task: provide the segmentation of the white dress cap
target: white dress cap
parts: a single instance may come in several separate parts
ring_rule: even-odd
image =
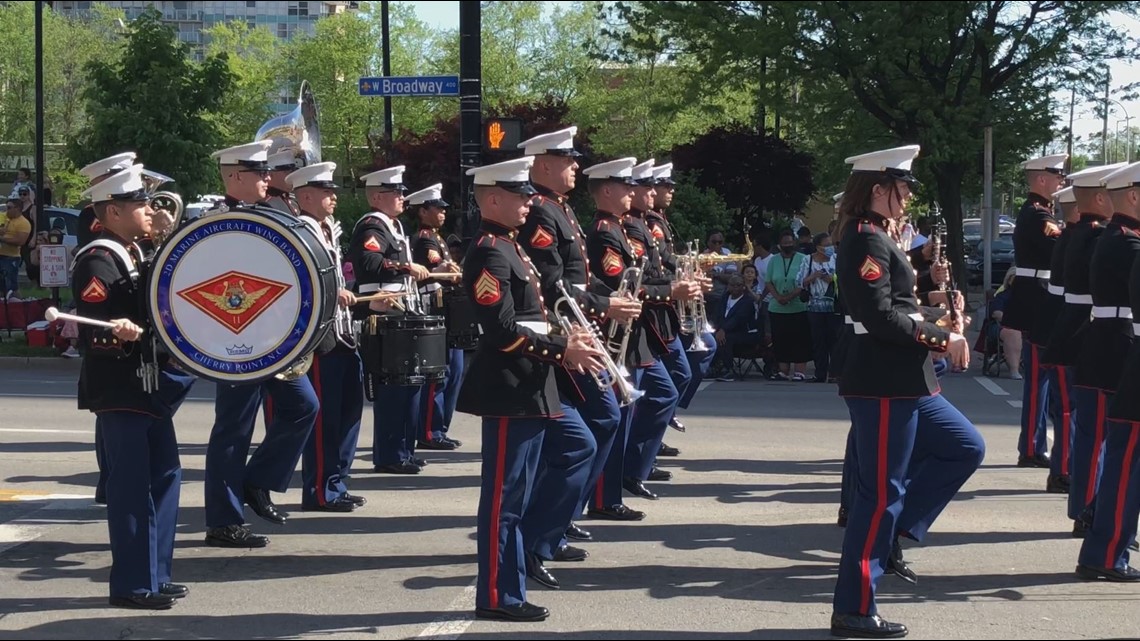
[[[338,185],[334,179],[334,173],[337,165],[333,162],[322,162],[298,169],[286,176],[286,181],[293,191],[306,187],[316,187],[324,189],[337,189]]]
[[[399,191],[406,194],[407,190],[403,182],[403,174],[406,168],[403,164],[395,167],[386,168],[373,172],[360,177],[366,187],[375,187],[393,191]]]
[[[582,172],[592,180],[614,180],[628,184],[634,184],[632,180],[632,168],[637,162],[636,158],[632,157],[627,157],[591,166]]]
[[[1102,183],[1103,179],[1112,173],[1126,166],[1127,163],[1122,162],[1109,165],[1089,167],[1077,172],[1070,174],[1068,177],[1073,187],[1086,188],[1100,188],[1104,186]]]
[[[635,181],[638,185],[650,185],[654,184],[654,174],[653,170],[654,162],[653,158],[631,167],[631,179]]]
[[[94,203],[116,200],[123,201],[146,201],[149,197],[143,175],[144,170],[142,164],[137,164],[109,176],[98,184],[88,188],[80,195]]]
[[[1130,188],[1140,184],[1140,162],[1134,162],[1123,167],[1109,174],[1103,178],[1104,187],[1109,190],[1113,190]]]
[[[219,165],[239,165],[255,169],[268,169],[267,161],[269,148],[272,144],[272,140],[265,140],[257,142],[248,143],[224,149],[214,152],[210,157],[218,159]]]
[[[527,195],[534,195],[538,193],[529,181],[529,172],[534,162],[534,156],[523,156],[523,157],[485,166],[468,169],[466,175],[474,177],[474,184],[484,186],[496,186],[512,192]]]
[[[450,206],[442,197],[442,184],[438,183],[408,195],[405,199],[406,204],[413,206],[419,205],[428,206],[432,206],[444,208]]]
[[[137,156],[134,152],[125,152],[108,157],[94,162],[82,168],[80,172],[87,180],[92,180],[106,174],[117,172],[132,167]]]
[[[525,155],[557,155],[571,157],[579,157],[583,155],[574,149],[573,140],[577,130],[576,125],[565,129],[540,135],[519,143],[516,148],[523,149]]]
[[[851,173],[884,173],[912,184],[919,184],[912,172],[912,164],[920,150],[920,145],[908,145],[864,154],[847,158],[844,163],[853,165]]]
[[[1065,162],[1068,158],[1068,154],[1056,154],[1036,158],[1023,162],[1021,166],[1025,170],[1045,171],[1063,175]]]
[[[661,185],[674,185],[675,183],[672,178],[673,163],[672,162],[655,166],[653,170],[653,174],[656,184]]]

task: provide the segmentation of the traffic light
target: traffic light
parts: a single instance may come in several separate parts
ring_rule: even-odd
[[[489,118],[484,121],[483,134],[483,148],[486,153],[514,153],[518,152],[517,145],[522,141],[522,119],[506,118]]]

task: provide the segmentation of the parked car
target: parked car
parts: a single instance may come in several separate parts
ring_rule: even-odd
[[[963,219],[963,235],[966,246],[971,247],[981,241],[983,228],[981,219]],[[1013,221],[1003,216],[998,218],[999,234],[1013,233],[1015,225]]]
[[[53,206],[45,208],[44,212],[48,221],[48,225],[46,231],[57,228],[64,228],[65,234],[63,244],[70,249],[74,249],[78,242],[77,232],[80,210],[68,208],[56,207]]]
[[[1014,265],[1013,233],[1002,233],[992,242],[991,269],[992,283],[1000,283],[1009,268]],[[967,257],[965,262],[970,285],[982,285],[984,278],[984,248],[979,240],[973,250]]]

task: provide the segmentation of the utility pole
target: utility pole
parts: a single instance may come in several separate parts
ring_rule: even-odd
[[[482,165],[481,63],[481,4],[479,0],[461,0],[459,21],[460,41],[460,173],[462,221],[462,235],[465,240],[473,237],[478,229],[480,217],[474,196],[473,179],[465,174],[467,170]]]
[[[992,255],[993,229],[996,221],[993,212],[993,126],[986,126],[984,132],[984,188],[982,224],[984,253],[983,258],[983,268],[984,292],[990,291],[992,287]]]
[[[34,223],[36,231],[43,230],[47,225],[43,215],[44,208],[43,201],[43,178],[46,171],[44,152],[44,90],[43,57],[43,11],[45,2],[37,0],[35,12],[34,33],[35,96],[35,166],[34,170],[35,182],[35,212],[36,218]]]
[[[390,54],[389,0],[382,0],[381,5],[382,51],[382,72],[384,77],[391,77]],[[393,123],[392,100],[391,96],[384,96],[384,125],[386,141],[390,146],[393,141]]]
[[[1110,82],[1111,76],[1110,71],[1106,66],[1105,94],[1104,111],[1102,137],[1102,164],[1108,165],[1107,154],[1107,141],[1108,125],[1110,105]]]

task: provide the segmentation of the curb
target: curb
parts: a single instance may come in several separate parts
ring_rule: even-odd
[[[83,359],[79,358],[72,359],[60,357],[0,357],[0,368],[8,369],[23,368],[41,370],[68,371],[79,371]]]

